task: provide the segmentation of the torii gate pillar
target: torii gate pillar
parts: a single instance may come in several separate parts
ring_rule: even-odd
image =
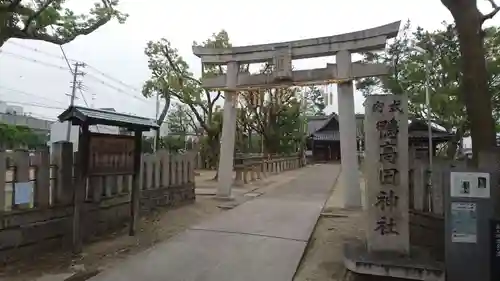
[[[236,91],[237,80],[238,78],[239,66],[238,62],[232,61],[227,63],[227,74],[225,95],[223,117],[223,122],[220,146],[220,155],[218,169],[218,182],[216,196],[219,199],[231,199],[231,193],[233,170],[234,152],[236,129],[236,112],[235,101],[237,92]]]
[[[343,200],[344,208],[358,208],[362,206],[358,166],[356,141],[356,127],[354,103],[354,95],[353,82],[351,74],[352,61],[351,60],[351,52],[344,50],[336,53],[337,75],[340,80],[347,79],[337,84],[338,98],[339,126],[341,153],[341,166],[342,168],[339,187],[344,189],[342,193],[344,197]]]

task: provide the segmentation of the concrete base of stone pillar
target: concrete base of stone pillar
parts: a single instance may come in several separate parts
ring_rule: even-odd
[[[344,265],[348,270],[347,274],[352,275],[360,275],[367,278],[365,280],[372,280],[370,276],[389,277],[396,278],[399,280],[414,280],[445,281],[445,272],[443,263],[430,259],[428,253],[415,249],[410,256],[401,256],[401,254],[395,253],[393,254],[385,252],[383,254],[375,253],[369,253],[366,247],[365,241],[350,241],[344,247]],[[354,278],[345,280],[359,280]]]
[[[235,199],[232,195],[228,196],[221,196],[217,195],[213,198],[216,200],[221,201],[233,201]]]

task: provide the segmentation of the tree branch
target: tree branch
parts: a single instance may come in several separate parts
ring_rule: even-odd
[[[160,127],[161,126],[168,112],[170,105],[171,101],[171,97],[168,95],[169,96],[164,96],[165,102],[164,108],[163,109],[159,117],[158,118],[157,123]]]
[[[27,32],[33,20],[34,20],[39,17],[41,13],[47,9],[55,0],[47,0],[44,4],[40,6],[38,10],[34,13],[26,20],[24,29],[21,31],[26,32]]]
[[[26,32],[16,27],[9,27],[5,29],[11,34],[11,38],[34,40],[44,41],[55,44],[59,45],[63,45],[72,41],[77,37],[81,35],[87,35],[93,32],[111,20],[111,16],[109,15],[102,18],[97,21],[92,25],[87,28],[77,29],[72,35],[65,37],[60,37],[56,35],[51,35],[43,33],[38,33],[36,30],[31,32]]]
[[[16,8],[16,7],[20,5],[21,1],[22,0],[14,0],[9,3],[0,3],[0,12],[13,12]]]
[[[495,3],[495,0],[488,0],[488,1],[491,5],[493,9],[490,13],[483,15],[482,22],[483,23],[487,20],[491,19],[500,11],[500,7]]]
[[[182,72],[176,63],[175,63],[170,55],[168,47],[165,45],[163,50],[162,48],[162,52],[165,57],[166,57],[171,67],[173,68],[177,75],[180,80],[180,85],[183,86],[183,82],[182,79],[186,79],[191,81],[201,86],[202,85],[201,81],[198,80],[192,77],[185,75],[186,74]]]

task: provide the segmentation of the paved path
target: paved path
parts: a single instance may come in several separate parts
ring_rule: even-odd
[[[169,240],[159,244],[148,250],[130,258],[116,267],[104,272],[89,280],[98,281],[130,281],[134,280],[155,281],[245,281],[249,280],[270,281],[290,281],[293,277],[326,200],[328,199],[340,169],[340,165],[317,165],[304,168],[297,178],[285,185],[272,190],[263,195],[191,228]]]

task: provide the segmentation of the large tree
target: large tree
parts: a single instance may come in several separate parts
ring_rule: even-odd
[[[212,91],[202,88],[200,80],[194,77],[187,63],[166,38],[161,40],[148,42],[145,52],[149,59],[148,65],[151,72],[151,77],[145,84],[143,90],[144,96],[149,97],[158,93],[169,103],[171,98],[179,102],[185,104],[190,110],[194,117],[196,122],[204,131],[206,137],[205,142],[207,149],[211,154],[210,161],[213,166],[218,158],[219,144],[221,129],[221,117],[217,109],[216,103],[222,96],[222,92],[218,91]],[[231,46],[227,32],[223,30],[200,44],[209,47],[225,48]],[[223,67],[217,66],[206,66],[203,75],[211,75],[224,73]],[[165,107],[163,111],[166,117],[166,110]]]
[[[461,59],[458,37],[454,25],[444,23],[444,28],[440,30],[429,32],[419,28],[412,32],[408,23],[402,33],[388,48],[387,52],[380,54],[369,53],[365,55],[365,61],[393,64],[394,70],[391,75],[379,78],[369,78],[363,79],[357,83],[358,88],[365,94],[372,94],[378,91],[396,94],[407,94],[409,98],[409,112],[417,119],[427,119],[427,110],[425,104],[425,87],[426,67],[429,67],[429,80],[431,103],[431,116],[432,122],[445,128],[449,133],[453,133],[454,137],[448,147],[448,156],[453,157],[460,140],[470,132],[470,123],[466,114],[464,93],[459,89],[464,79],[460,65]],[[485,37],[488,74],[488,92],[494,105],[493,114],[498,117],[500,108],[499,100],[500,86],[500,50],[498,46],[500,39],[500,30],[492,27],[485,30]],[[427,56],[412,49],[413,44],[423,47],[433,59],[427,64]]]
[[[463,76],[463,80],[461,84],[461,90],[464,96],[467,112],[471,126],[471,133],[473,148],[473,156],[477,160],[478,151],[486,151],[496,146],[495,122],[493,118],[491,98],[488,89],[488,75],[485,57],[486,55],[484,43],[484,39],[485,33],[482,26],[485,21],[495,16],[500,10],[494,0],[488,0],[493,9],[490,13],[484,14],[479,11],[476,0],[440,0],[451,13],[455,21],[460,45],[461,63],[461,68]]]
[[[72,41],[77,37],[81,35],[87,35],[93,32],[111,20],[115,18],[122,24],[128,16],[116,10],[119,0],[103,0],[94,4],[92,9],[86,14],[77,14],[70,9],[64,7],[66,0],[34,0],[30,1],[14,0],[0,0],[0,47],[11,38],[38,40],[49,42],[60,45],[68,43]]]
[[[285,153],[295,152],[298,147],[301,140],[301,136],[300,103],[297,97],[300,89],[293,87],[291,88],[262,90],[257,92],[250,92],[242,94],[240,101],[242,108],[239,125],[243,127],[243,123],[251,129],[250,131],[256,132],[262,136],[264,153],[268,154]]]

